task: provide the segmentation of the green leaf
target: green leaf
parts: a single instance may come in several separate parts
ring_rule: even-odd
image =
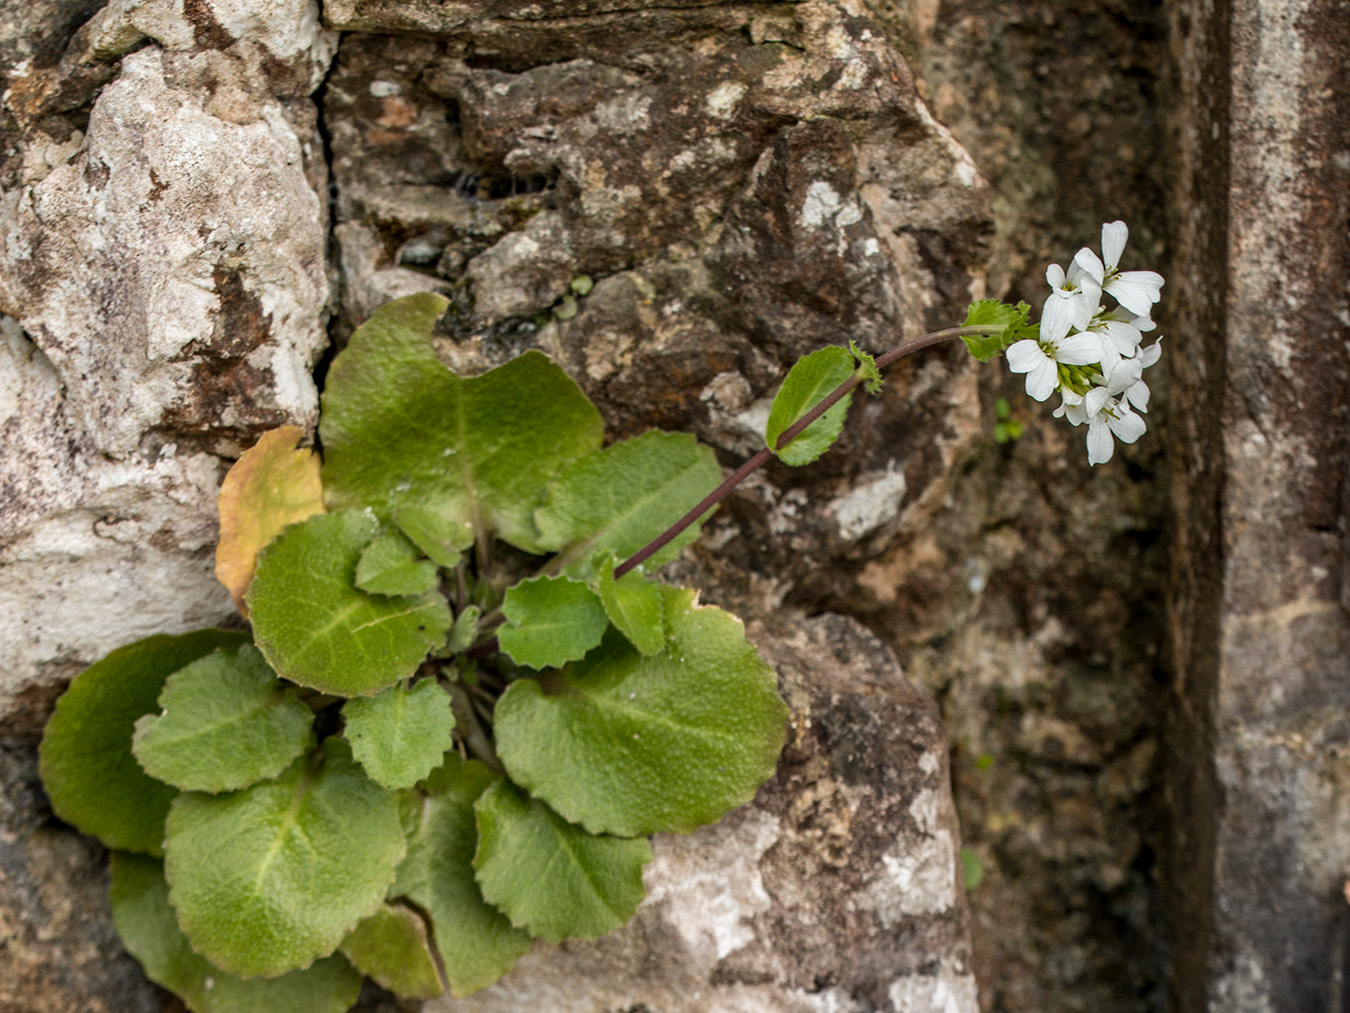
[[[314,744],[312,711],[291,692],[283,688],[259,651],[247,643],[234,650],[222,649],[183,668],[169,677],[157,702],[163,713],[138,719],[132,747],[136,757],[150,776],[184,790],[216,792],[240,789],[259,781],[275,777]]]
[[[432,679],[423,679],[409,689],[400,683],[383,691],[372,698],[347,700],[342,709],[345,722],[345,735],[351,745],[353,754],[373,780],[391,790],[410,788],[441,764],[444,752],[452,748],[455,723],[450,696]]]
[[[194,1013],[257,1013],[265,1010],[292,1013],[342,1013],[356,1003],[363,976],[341,956],[330,957],[272,979],[242,979],[217,968],[193,951],[189,940],[180,929],[169,902],[168,889],[159,860],[114,851],[112,856],[110,897],[115,926],[128,952],[140,962],[148,978],[176,994]]]
[[[359,925],[341,944],[340,950],[359,970],[387,989],[405,998],[431,998],[441,995],[444,989],[432,952],[426,923],[422,917],[409,908],[399,905],[385,904],[371,917]]]
[[[484,900],[471,865],[477,844],[474,804],[483,791],[499,778],[478,761],[465,762],[450,753],[444,766],[429,778],[416,831],[409,835],[408,856],[400,866],[391,897],[406,896],[429,914],[433,925],[433,936],[453,995],[462,997],[489,985],[506,973],[533,944],[529,934],[513,927],[505,915]]]
[[[501,779],[483,792],[475,805],[479,842],[474,862],[483,897],[506,913],[514,924],[552,943],[567,938],[594,939],[623,925],[633,915],[645,894],[640,870],[653,857],[647,840],[594,835],[567,821],[539,800],[525,796],[508,782]]]
[[[362,552],[356,569],[355,587],[370,593],[391,596],[413,596],[422,595],[436,588],[439,582],[437,564],[423,557],[415,544],[400,533],[387,533],[376,537]]]
[[[625,560],[663,532],[697,504],[721,482],[722,474],[713,452],[690,435],[651,431],[573,463],[559,476],[535,515],[543,550],[564,550],[564,572],[583,578],[591,576],[606,553]],[[673,558],[681,548],[698,536],[696,523],[654,558],[653,565]]]
[[[1004,328],[1003,332],[987,335],[963,335],[963,339],[972,355],[982,362],[988,361],[999,354],[1016,340],[1035,336],[1039,327],[1027,324],[1030,307],[1026,302],[1019,302],[1016,306],[993,299],[982,299],[971,303],[964,326],[1000,326]]]
[[[786,707],[777,695],[775,674],[745,639],[741,621],[720,609],[694,606],[694,591],[663,587],[668,641],[662,654],[645,658],[619,635],[607,635],[601,647],[561,671],[547,689],[536,679],[514,681],[495,708],[495,737],[498,753],[512,780],[572,821],[593,832],[630,836],[660,832],[689,832],[752,798],[759,784],[772,775],[785,735]]]
[[[443,644],[451,621],[448,605],[441,595],[433,591],[416,598],[393,598],[365,593],[352,585],[359,559],[378,531],[378,522],[366,512],[350,511],[316,516],[290,527],[262,552],[248,595],[256,643],[278,674],[296,683],[340,696],[370,695],[413,674],[430,650]]]
[[[500,647],[515,663],[538,669],[557,667],[569,661],[579,659],[600,642],[608,623],[604,608],[598,595],[585,584],[565,577],[541,577],[522,581],[507,590],[501,608],[508,621],[497,632]]]
[[[274,977],[331,954],[354,927],[377,910],[406,851],[396,796],[370,781],[351,757],[345,742],[330,738],[325,743],[326,760],[317,770],[311,758],[300,759],[278,779],[225,795],[181,794],[174,801],[166,824],[165,865],[173,908],[195,951],[216,965],[243,977]]]
[[[132,738],[136,719],[158,709],[156,702],[168,675],[220,647],[233,647],[247,642],[247,635],[236,631],[204,630],[177,636],[156,635],[118,649],[77,676],[60,699],[46,727],[39,752],[40,774],[56,815],[111,848],[161,855],[165,818],[176,790],[146,775],[132,753]]]
[[[664,617],[664,599],[660,586],[633,570],[617,581],[614,577],[615,561],[612,556],[604,562],[598,577],[598,591],[606,614],[615,627],[645,656],[661,652],[665,642]]]
[[[549,482],[568,463],[600,448],[604,428],[597,410],[568,376],[541,352],[531,351],[478,377],[463,380],[438,361],[431,342],[433,325],[448,303],[442,296],[422,292],[387,304],[359,328],[331,366],[323,396],[320,430],[324,450],[323,483],[329,507],[370,507],[383,518],[406,507],[428,507],[448,521],[470,524],[479,538],[493,532],[515,546],[535,552],[533,511]]]
[[[433,510],[420,507],[408,507],[395,512],[394,521],[404,534],[438,566],[453,568],[460,562],[462,550],[472,546],[474,539],[472,527],[466,522],[449,519]]]
[[[789,372],[772,403],[765,435],[767,445],[784,462],[795,467],[815,461],[834,443],[841,431],[852,396],[847,394],[780,451],[775,445],[783,433],[855,373],[854,358],[847,349],[835,346],[827,346],[800,359]]]
[[[482,611],[478,605],[467,605],[456,619],[447,638],[447,642],[441,653],[446,657],[463,652],[473,644],[477,638],[478,624]]]
[[[861,350],[854,340],[850,340],[848,348],[850,352],[858,362],[858,370],[861,374],[864,388],[869,394],[876,395],[881,392],[883,385],[883,380],[879,369],[872,355]]]

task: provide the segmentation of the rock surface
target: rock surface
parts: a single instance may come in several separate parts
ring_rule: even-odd
[[[1184,343],[1186,426],[1178,432],[1173,494],[1177,517],[1173,659],[1178,679],[1170,739],[1173,814],[1171,903],[1175,906],[1176,1008],[1227,1011],[1344,1008],[1350,976],[1346,884],[1350,867],[1350,587],[1347,577],[1350,399],[1350,307],[1344,281],[1350,266],[1350,239],[1342,227],[1350,210],[1350,85],[1343,55],[1350,42],[1350,22],[1337,6],[1244,0],[1228,5],[1229,21],[1217,25],[1202,18],[1204,5],[1180,4],[1176,37],[1184,75],[1179,110],[1178,253],[1191,296]]]
[[[987,189],[964,150],[929,115],[889,37],[852,6],[813,0],[781,9],[755,4],[632,5],[565,19],[532,7],[331,5],[322,31],[309,4],[113,3],[27,64],[20,44],[4,106],[20,140],[5,165],[0,283],[6,428],[0,568],[3,644],[0,722],[21,735],[38,731],[65,679],[112,647],[141,635],[226,621],[229,601],[209,577],[215,490],[226,462],[262,430],[283,422],[314,424],[311,371],[324,344],[328,267],[339,281],[338,337],[392,296],[438,288],[455,301],[440,334],[446,359],[474,370],[534,346],[556,355],[598,401],[617,437],[656,425],[696,431],[730,461],[749,450],[783,369],[801,352],[854,338],[877,350],[950,320],[980,288],[989,222]],[[537,952],[482,1002],[515,1009],[525,994],[560,1007],[590,1008],[599,967],[627,1007],[699,1009],[695,996],[732,1008],[974,1012],[976,1006],[941,725],[878,642],[837,616],[766,628],[760,639],[788,679],[799,724],[782,769],[754,806],[695,838],[659,841],[652,899],[626,933],[591,945]],[[775,466],[741,494],[685,577],[764,617],[791,594],[806,600],[833,560],[864,558],[900,528],[919,529],[941,506],[951,472],[978,440],[975,371],[965,356],[934,350],[910,363],[827,465],[810,475]],[[69,934],[46,953],[22,934],[13,955],[53,1009],[77,1007],[79,993],[118,1002],[126,961],[57,987]],[[27,793],[10,856],[20,883],[45,883],[50,854],[87,846],[55,827]],[[323,90],[322,133],[309,94],[332,53],[335,27],[349,30]],[[108,939],[102,906],[88,902],[89,931]],[[0,895],[0,912],[28,903],[27,886]],[[328,253],[328,141],[336,205]],[[423,37],[380,34],[416,26]]]

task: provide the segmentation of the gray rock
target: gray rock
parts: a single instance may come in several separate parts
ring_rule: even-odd
[[[96,843],[59,826],[52,820],[38,778],[32,740],[0,737],[0,1010],[11,1013],[159,1013],[163,994],[143,977],[136,962],[124,953],[108,914],[106,854]]]
[[[1174,440],[1175,608],[1172,656],[1178,679],[1170,747],[1173,817],[1169,898],[1174,914],[1176,1008],[1233,1011],[1344,1009],[1350,977],[1346,883],[1350,865],[1350,609],[1346,594],[1346,496],[1350,312],[1344,283],[1350,248],[1343,226],[1350,198],[1350,163],[1344,143],[1350,124],[1343,67],[1350,26],[1335,6],[1257,2],[1234,6],[1231,22],[1209,22],[1202,4],[1183,4],[1175,14],[1183,68],[1178,112],[1177,237],[1187,311],[1178,328],[1177,382],[1183,414]]]

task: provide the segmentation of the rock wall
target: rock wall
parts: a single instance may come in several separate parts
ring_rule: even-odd
[[[31,766],[31,745],[66,678],[111,647],[141,635],[231,620],[226,598],[210,577],[214,491],[226,462],[260,432],[285,421],[311,427],[329,309],[338,340],[384,300],[415,290],[444,290],[455,304],[441,325],[442,353],[460,369],[481,370],[530,346],[548,350],[588,388],[617,437],[656,425],[695,431],[731,463],[751,449],[782,371],[804,351],[854,338],[878,350],[956,318],[981,287],[990,226],[987,189],[966,152],[932,119],[888,34],[859,9],[819,0],[789,6],[645,3],[566,16],[531,5],[330,5],[322,28],[310,6],[128,3],[106,7],[35,59],[16,55],[4,106],[14,143],[4,183],[0,297],[16,399],[8,406],[0,593],[7,596],[2,714],[13,745],[15,810],[6,814],[6,948],[0,1008],[151,1008],[158,1000],[115,953],[97,901],[52,903],[55,849],[93,852],[43,816]],[[594,945],[539,949],[499,986],[450,1008],[868,1010],[973,1012],[977,1008],[944,736],[934,708],[909,687],[886,647],[843,618],[792,619],[782,605],[841,559],[861,560],[902,526],[921,527],[940,509],[953,471],[979,440],[974,364],[948,349],[912,362],[827,466],[802,474],[774,468],[740,497],[681,575],[753,620],[793,702],[795,733],[778,775],[751,808],[689,840],[658,840],[649,904],[627,929]],[[80,897],[96,897],[103,876],[85,865]]]
[[[1176,517],[1172,653],[1177,679],[1170,717],[1172,863],[1169,902],[1175,906],[1175,1008],[1231,1011],[1345,1008],[1350,939],[1350,599],[1347,567],[1350,382],[1350,233],[1350,86],[1344,54],[1350,43],[1350,19],[1343,4],[1235,2],[1179,5],[1173,20],[1180,89],[1177,131],[1176,258],[1188,292],[1179,416],[1188,421],[1175,435],[1172,493]]]
[[[1022,397],[1020,379],[939,348],[897,365],[831,454],[809,469],[769,466],[731,499],[672,573],[743,616],[783,675],[796,721],[788,753],[754,805],[691,839],[658,840],[649,902],[625,931],[593,944],[537,949],[493,991],[436,1009],[974,1011],[1046,1011],[1334,1009],[1344,1003],[1350,834],[1346,527],[1348,35],[1344,4],[1235,0],[1002,4],[993,0],[616,0],[607,3],[252,0],[36,0],[0,17],[0,814],[0,1010],[156,1010],[165,1000],[118,951],[107,922],[98,850],[49,819],[34,776],[32,746],[57,694],[79,668],[128,639],[231,620],[228,598],[210,576],[215,491],[227,463],[267,427],[313,423],[326,352],[388,298],[433,289],[453,300],[438,337],[447,362],[477,371],[533,346],[555,355],[598,403],[615,437],[657,426],[694,431],[730,466],[752,451],[781,372],[802,352],[852,339],[873,350],[959,319],[972,296],[1044,297],[1043,273],[1119,216],[1132,226],[1125,267],[1159,267],[1169,278],[1157,316],[1168,348],[1145,439],[1091,472],[1076,433]],[[999,397],[1024,432],[1001,445],[991,435]],[[393,1009],[372,989],[363,1008]]]

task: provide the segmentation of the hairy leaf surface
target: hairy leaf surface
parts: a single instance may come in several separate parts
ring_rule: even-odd
[[[804,465],[817,459],[834,443],[842,429],[851,399],[851,394],[842,398],[780,451],[774,446],[781,435],[811,409],[852,376],[855,370],[853,354],[841,347],[827,346],[800,359],[790,370],[772,404],[766,430],[766,443],[784,463],[794,466]]]
[[[313,712],[291,692],[283,688],[259,651],[249,643],[232,650],[221,650],[196,661],[170,676],[157,701],[162,713],[146,715],[137,721],[132,750],[144,769],[155,778],[184,790],[215,792],[238,789],[278,775],[313,744]]]
[[[1024,302],[1013,305],[993,299],[983,299],[973,302],[969,308],[965,326],[995,325],[1005,328],[1001,332],[988,335],[963,335],[962,339],[973,356],[981,362],[988,361],[998,355],[1013,342],[1025,338],[1034,338],[1039,332],[1039,327],[1028,323],[1030,306]]]
[[[260,555],[257,573],[248,593],[256,643],[278,674],[301,685],[342,696],[369,695],[412,675],[430,650],[443,644],[452,619],[445,599],[435,591],[416,597],[394,598],[366,593],[352,584],[361,554],[376,536],[378,522],[366,512],[348,511],[316,516],[289,528]]]
[[[592,832],[631,836],[662,832],[688,833],[748,801],[773,771],[785,738],[786,708],[777,693],[775,674],[745,639],[741,620],[717,608],[694,607],[692,590],[663,587],[668,638],[662,653],[646,658],[621,636],[612,633],[583,660],[563,668],[550,690],[534,679],[516,680],[496,704],[496,749],[512,780],[571,820]]]
[[[531,935],[512,926],[507,917],[483,899],[472,864],[477,844],[474,804],[483,791],[499,778],[478,761],[465,762],[450,753],[444,766],[430,777],[415,830],[409,834],[408,856],[401,865],[391,896],[406,896],[429,914],[434,925],[434,938],[454,996],[464,996],[490,985],[507,972],[532,945]]]
[[[197,952],[216,965],[244,977],[274,977],[333,953],[349,932],[378,908],[406,851],[396,796],[369,780],[340,739],[327,739],[324,762],[316,770],[312,758],[302,758],[278,779],[225,795],[181,794],[173,802],[167,824],[165,868],[178,921]]]
[[[216,576],[230,592],[237,607],[247,616],[244,594],[253,576],[257,555],[285,526],[324,511],[319,458],[311,448],[297,448],[305,430],[295,426],[285,426],[262,434],[257,443],[240,457],[226,475],[219,494],[220,536],[216,552]]]
[[[608,623],[600,597],[585,584],[563,577],[541,577],[523,581],[507,590],[501,609],[509,621],[498,630],[498,639],[502,650],[516,663],[536,669],[555,667],[584,656],[586,652],[600,642]]]
[[[330,507],[370,507],[383,518],[406,507],[429,507],[448,521],[469,524],[479,538],[492,533],[525,550],[537,549],[533,511],[549,482],[567,463],[599,449],[604,429],[598,412],[572,380],[541,352],[531,351],[478,377],[462,379],[439,362],[430,341],[433,325],[448,303],[442,296],[424,293],[397,300],[380,309],[354,333],[348,347],[334,359],[323,396],[320,428],[325,454],[322,478]]]
[[[360,971],[397,995],[407,998],[430,998],[441,995],[445,991],[431,950],[426,921],[408,907],[386,903],[369,918],[361,923],[341,944],[340,950]]]
[[[116,650],[77,676],[63,695],[45,729],[39,753],[41,777],[57,816],[112,848],[161,855],[165,820],[175,789],[147,775],[131,753],[135,720],[158,709],[156,702],[167,676],[217,649],[247,643],[247,635],[236,631],[204,630],[177,636],[156,635]]]
[[[217,968],[193,951],[189,940],[179,927],[169,900],[161,862],[141,856],[115,852],[112,856],[110,898],[115,926],[128,952],[140,962],[148,978],[179,996],[194,1013],[259,1013],[263,1011],[284,1011],[288,1013],[342,1013],[357,1001],[363,976],[341,956],[330,957],[272,979],[242,979]]]
[[[499,780],[485,790],[475,804],[479,841],[474,863],[483,897],[506,913],[514,924],[553,943],[566,938],[594,939],[621,926],[633,915],[645,894],[640,871],[653,855],[648,840],[594,835],[567,821],[537,799],[527,797],[506,780]]]
[[[423,595],[438,586],[438,571],[435,563],[423,557],[417,546],[402,534],[392,532],[377,536],[363,551],[358,561],[355,583],[356,587],[370,593],[392,596]]]
[[[346,737],[351,744],[353,754],[373,780],[391,790],[410,788],[441,764],[444,753],[452,747],[455,722],[449,694],[432,679],[423,679],[410,689],[400,682],[371,698],[350,699],[342,706]]]
[[[448,519],[435,511],[420,507],[408,507],[395,512],[394,519],[398,527],[438,566],[454,568],[460,560],[462,551],[473,544],[474,537],[472,528],[467,522]]]
[[[644,655],[658,654],[665,644],[664,616],[664,598],[660,586],[634,570],[618,580],[614,578],[615,560],[611,557],[605,561],[598,576],[598,592],[609,620]]]
[[[712,449],[700,445],[692,435],[653,431],[612,446],[572,464],[559,476],[536,514],[542,549],[564,551],[565,573],[584,578],[593,574],[607,553],[623,560],[634,554],[700,502],[723,478]],[[695,523],[653,559],[657,563],[674,558],[680,548],[697,537],[698,527]]]

